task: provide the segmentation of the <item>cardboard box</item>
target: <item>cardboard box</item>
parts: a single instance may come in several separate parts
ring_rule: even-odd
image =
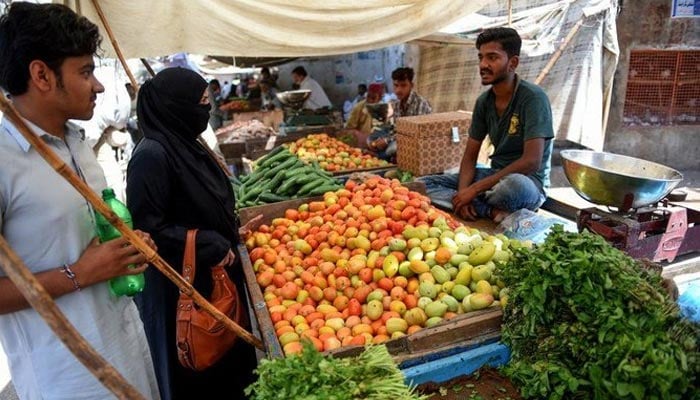
[[[397,163],[399,168],[410,171],[416,176],[420,176],[441,173],[448,169],[459,166],[465,150],[468,137],[468,129],[470,128],[472,112],[458,111],[409,117],[398,118],[396,122],[397,154]],[[455,143],[453,139],[453,127],[458,129],[459,142]]]

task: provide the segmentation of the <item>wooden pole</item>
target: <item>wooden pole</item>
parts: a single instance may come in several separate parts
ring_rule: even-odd
[[[534,82],[537,86],[541,83],[561,56],[563,52],[563,50],[567,47],[571,40],[581,27],[583,23],[583,16],[572,28],[564,40],[559,47],[552,56],[546,65],[537,77]]]
[[[97,0],[91,0],[94,7],[106,31],[112,45],[116,53],[126,72],[133,87],[137,92],[139,86],[129,67],[128,66],[119,46],[116,41],[115,37]]]
[[[151,77],[153,77],[155,76],[155,72],[154,71],[147,60],[144,58],[140,58],[140,60],[145,67],[149,73]],[[114,44],[116,47],[116,40]]]
[[[146,257],[147,261],[156,267],[184,293],[191,297],[195,303],[208,312],[225,326],[247,342],[263,350],[262,341],[231,320],[212,305],[186,281],[117,216],[112,211],[92,189],[69,167],[36,135],[30,129],[20,117],[16,110],[4,96],[0,95],[0,109],[38,153],[61,175],[100,213],[133,245]]]
[[[96,351],[90,345],[75,328],[56,305],[52,298],[41,284],[13,250],[2,235],[0,235],[0,266],[33,308],[39,313],[56,335],[71,352],[93,375],[119,399],[145,399],[142,395],[110,364]]]
[[[512,0],[508,0],[507,4],[508,12],[508,17],[507,21],[508,27],[511,27],[512,25]]]

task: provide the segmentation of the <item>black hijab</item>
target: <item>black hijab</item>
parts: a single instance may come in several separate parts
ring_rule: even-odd
[[[211,201],[218,205],[209,211],[214,214],[229,227],[232,235],[230,239],[237,240],[237,224],[234,215],[235,200],[228,179],[218,164],[196,139],[205,130],[208,122],[210,105],[198,104],[208,84],[200,75],[190,70],[182,68],[169,68],[160,72],[151,80],[146,82],[139,91],[137,106],[138,121],[145,137],[160,143],[173,160],[173,172],[183,180],[183,195],[195,200],[207,194]]]

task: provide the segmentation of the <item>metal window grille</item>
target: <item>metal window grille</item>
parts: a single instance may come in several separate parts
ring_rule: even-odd
[[[650,50],[631,51],[623,117],[626,125],[695,125],[700,124],[700,51]]]

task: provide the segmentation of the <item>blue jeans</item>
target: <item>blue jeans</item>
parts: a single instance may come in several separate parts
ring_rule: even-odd
[[[546,196],[532,179],[524,175],[515,173],[507,175],[491,188],[477,196],[472,203],[478,216],[490,218],[493,207],[510,213],[524,208],[534,211],[544,203]],[[458,184],[458,174],[444,174],[421,177],[416,179],[425,183],[427,194],[433,203],[451,210],[452,206],[452,199],[457,192]],[[474,179],[472,183],[484,179],[498,171],[490,168],[476,168]]]

